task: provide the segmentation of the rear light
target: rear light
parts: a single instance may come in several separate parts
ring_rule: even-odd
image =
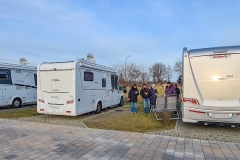
[[[189,112],[192,112],[202,114],[206,114],[206,112],[204,112],[193,110],[189,110]]]
[[[197,100],[196,99],[188,98],[182,98],[182,101],[185,102],[189,102],[193,104],[199,104]]]
[[[38,99],[39,102],[44,103],[46,102],[42,99]]]
[[[71,104],[75,101],[73,100],[69,100],[68,99],[67,104]]]
[[[240,113],[235,114],[238,116],[240,116]]]
[[[66,113],[71,113],[71,111],[66,111]]]
[[[40,111],[44,111],[44,109],[40,109]]]

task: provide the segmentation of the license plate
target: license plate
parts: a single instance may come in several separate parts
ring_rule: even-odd
[[[211,118],[220,119],[230,119],[232,116],[232,114],[225,114],[213,113],[209,113],[209,115]]]
[[[62,107],[60,106],[50,106],[52,110],[53,109],[60,109]]]

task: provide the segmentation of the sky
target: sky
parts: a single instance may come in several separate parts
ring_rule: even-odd
[[[124,63],[128,55],[132,56],[128,58],[128,62],[132,62],[149,66],[157,61],[168,65],[173,66],[175,62],[181,60],[182,51],[184,47],[192,49],[222,46],[240,45],[240,1],[236,0],[139,0],[34,0],[0,0],[0,62],[14,63],[18,64],[20,58],[26,58],[31,65],[36,66],[42,62],[53,62],[74,60],[78,58],[86,58],[88,53],[92,53],[99,64],[110,66],[117,63]]]

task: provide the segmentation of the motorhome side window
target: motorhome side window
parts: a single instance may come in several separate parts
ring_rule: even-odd
[[[0,80],[9,80],[10,76],[9,77],[9,72],[8,71],[0,70]]]
[[[84,72],[84,81],[93,81],[93,77],[94,79],[93,74],[92,72]]]
[[[106,78],[102,78],[102,87],[106,87]]]

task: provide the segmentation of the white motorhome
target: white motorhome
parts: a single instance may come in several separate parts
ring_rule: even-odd
[[[183,122],[187,122],[196,123],[203,122],[206,124],[212,122],[229,123],[233,125],[240,123],[240,46],[231,46],[227,47],[222,47],[187,50],[187,48],[183,48],[183,77],[182,110],[182,116]]]
[[[60,115],[75,116],[89,112],[95,111],[96,113],[100,113],[102,109],[106,108],[110,106],[123,105],[125,98],[118,82],[118,77],[116,71],[112,68],[96,64],[82,59],[77,60],[68,62],[63,62],[43,63],[38,66],[37,75],[38,73],[38,91],[37,112],[44,114],[51,114]]]
[[[19,107],[24,104],[27,104],[36,103],[37,99],[37,81],[36,83],[37,77],[37,68],[35,67],[19,65],[4,63],[0,63],[0,105],[1,107],[8,106]]]

